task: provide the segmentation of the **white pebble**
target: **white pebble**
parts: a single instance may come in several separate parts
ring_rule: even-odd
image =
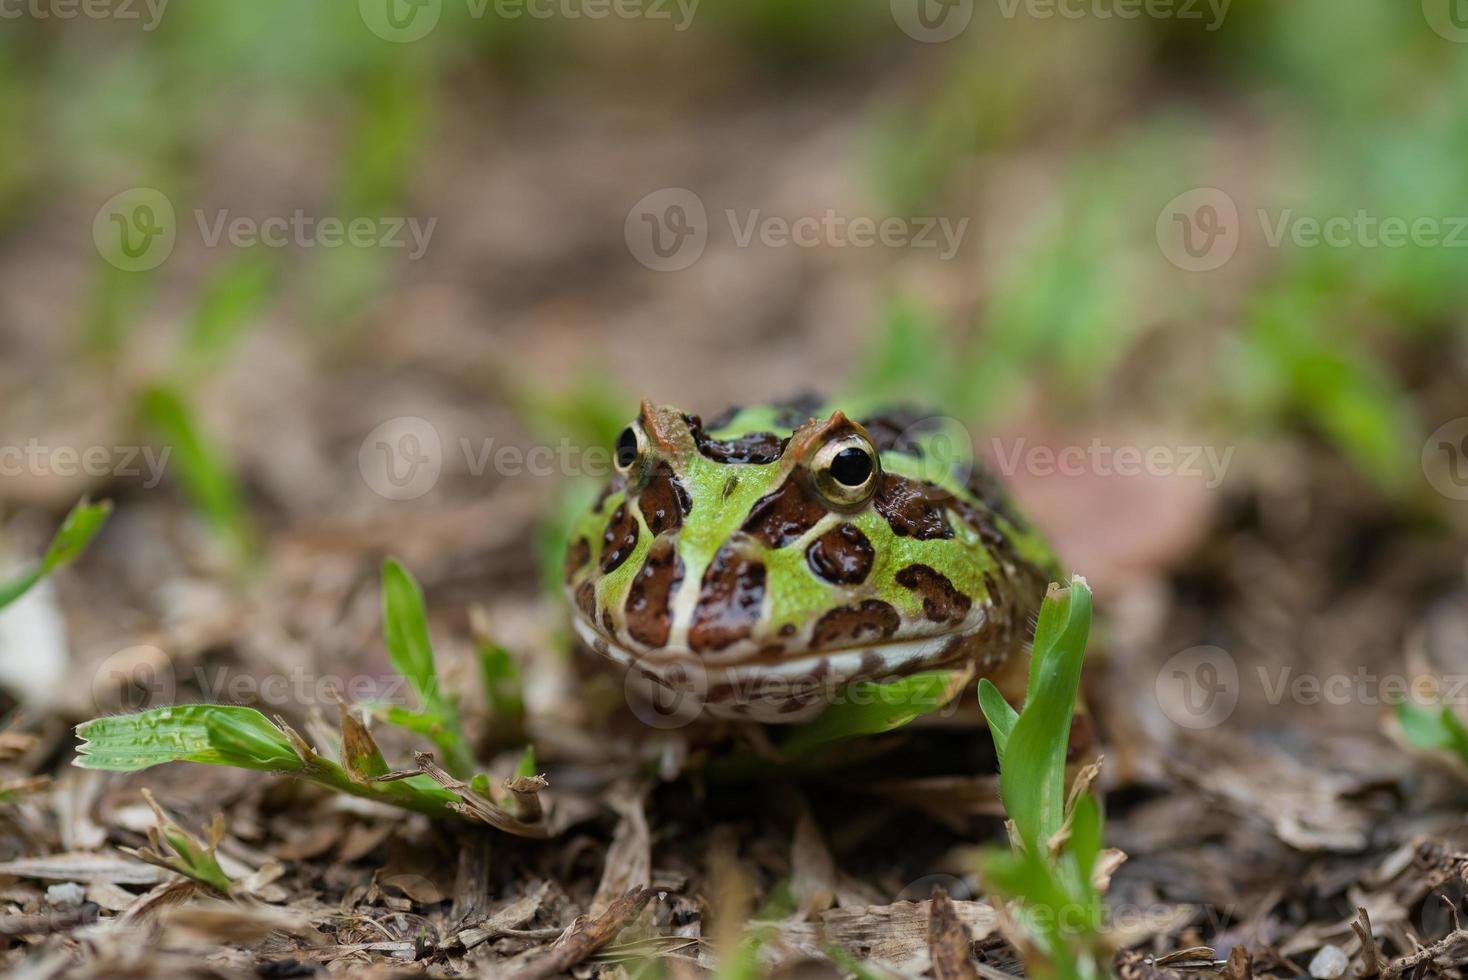
[[[1308,971],[1311,977],[1317,980],[1335,980],[1345,974],[1348,966],[1348,957],[1340,947],[1333,945],[1325,945],[1318,951],[1309,964]]]

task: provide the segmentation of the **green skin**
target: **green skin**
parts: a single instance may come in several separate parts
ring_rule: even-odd
[[[991,674],[1007,662],[1059,568],[1045,543],[994,490],[967,484],[970,437],[954,420],[934,419],[916,429],[876,414],[855,425],[824,404],[808,412],[773,406],[745,407],[703,434],[708,440],[731,442],[762,432],[789,442],[770,462],[723,462],[702,451],[691,420],[677,410],[646,405],[635,423],[645,436],[638,460],[574,526],[567,580],[580,634],[601,654],[655,671],[675,661],[693,662],[716,673],[814,675],[833,666],[841,679],[899,675],[939,664],[969,661]],[[877,430],[903,433],[921,448],[915,453],[905,440],[878,452],[880,472],[924,486],[952,531],[947,537],[900,534],[873,498],[856,505],[831,502],[814,483],[815,454],[829,441],[854,432],[864,439]],[[665,609],[670,634],[665,644],[642,643],[628,633],[626,609],[634,580],[646,567],[655,542],[639,505],[650,475],[661,463],[671,469],[691,505],[678,527],[662,532],[676,550],[683,574]],[[688,630],[715,555],[732,541],[740,554],[764,566],[764,590],[745,637],[719,649],[699,649]],[[807,554],[810,543],[842,523],[856,527],[871,545],[870,568],[859,583],[837,584],[819,575]],[[785,487],[796,480],[809,506],[798,538],[776,548],[749,541],[751,514],[761,501]],[[900,572],[916,564],[939,574],[967,603],[964,617],[937,621],[925,612],[925,593],[898,581]],[[896,629],[830,638],[818,628],[824,616],[874,600],[897,611]],[[609,524],[623,504],[638,528],[630,556],[604,575],[600,566]],[[731,713],[768,721],[802,720],[807,715],[780,717],[779,705],[766,704]]]

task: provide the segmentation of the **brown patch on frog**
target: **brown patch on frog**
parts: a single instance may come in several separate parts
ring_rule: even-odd
[[[600,566],[603,573],[610,573],[624,563],[634,550],[639,536],[639,524],[624,502],[613,514],[603,536],[603,545]]]
[[[616,633],[616,625],[609,608],[602,609],[602,627],[605,633],[609,636],[615,637]]]
[[[868,599],[856,606],[839,607],[824,614],[815,625],[811,645],[817,647],[848,646],[871,640],[884,639],[894,634],[900,625],[900,618],[896,610],[889,604],[880,600]]]
[[[657,535],[666,530],[681,527],[684,516],[691,512],[692,503],[687,491],[678,480],[673,470],[666,461],[659,461],[638,496],[638,505],[651,535]]]
[[[628,634],[639,642],[653,648],[666,646],[671,629],[671,597],[683,579],[684,569],[671,536],[657,539],[650,548],[643,566],[633,578],[625,605],[625,615]]]
[[[850,523],[842,523],[813,541],[806,551],[807,560],[814,573],[827,582],[840,585],[853,585],[862,583],[870,572],[875,558],[874,548],[861,530]]]
[[[590,581],[584,581],[576,590],[574,596],[575,605],[587,621],[594,623],[596,618],[596,607],[595,584]]]
[[[764,565],[743,555],[741,545],[748,540],[732,539],[720,547],[702,578],[699,598],[694,610],[689,632],[689,646],[699,653],[722,649],[750,635],[759,619],[766,588],[766,570]]]
[[[741,405],[732,405],[717,414],[706,423],[706,428],[711,431],[716,431],[729,425],[745,408]]]
[[[585,537],[579,537],[568,547],[564,570],[564,578],[568,584],[576,573],[590,561],[590,545]]]
[[[757,501],[741,529],[770,548],[784,547],[815,526],[827,513],[827,507],[807,491],[800,479],[792,475],[776,490]]]
[[[793,623],[786,623],[779,629],[779,635],[787,638],[794,635],[797,631],[797,626]]]
[[[914,563],[898,571],[895,577],[897,583],[921,597],[925,618],[932,622],[942,624],[954,624],[962,622],[967,616],[972,606],[972,599],[955,588],[946,576],[927,565]]]
[[[607,501],[612,495],[625,489],[626,481],[624,476],[618,472],[602,488],[592,507],[594,513],[601,513]]]
[[[785,428],[794,429],[812,419],[824,404],[824,399],[812,392],[805,392],[771,406],[776,412],[774,423]]]
[[[720,440],[709,437],[697,416],[684,416],[698,451],[707,458],[719,463],[768,464],[776,462],[784,452],[789,439],[778,436],[775,432],[757,432],[745,433],[731,440]]]
[[[873,444],[880,453],[889,451],[922,458],[921,446],[914,437],[938,427],[932,418],[912,408],[898,408],[861,420],[861,425],[866,429]]]
[[[939,502],[951,496],[935,486],[890,473],[884,473],[873,505],[898,537],[912,537],[918,540],[947,539],[955,535]]]
[[[1002,608],[1004,604],[1004,596],[992,574],[986,571],[983,575],[983,580],[985,584],[990,605],[996,609]]]
[[[966,479],[966,489],[986,507],[991,511],[1001,517],[1013,527],[1022,532],[1028,530],[1028,524],[1015,508],[1003,485],[995,474],[987,468],[976,463]]]
[[[729,499],[734,493],[738,486],[739,481],[738,476],[731,474],[723,486],[721,493],[724,500]]]

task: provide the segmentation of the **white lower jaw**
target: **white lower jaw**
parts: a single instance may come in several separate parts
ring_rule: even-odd
[[[651,688],[659,700],[671,696],[684,700],[681,713],[768,723],[803,723],[820,714],[847,683],[858,679],[909,674],[947,661],[953,639],[975,631],[983,625],[957,633],[812,654],[779,661],[711,666],[692,651],[661,651],[655,656],[636,653],[611,641],[579,616],[573,620],[579,635],[588,646],[629,670],[627,687],[629,698],[649,696],[647,691],[633,688]]]

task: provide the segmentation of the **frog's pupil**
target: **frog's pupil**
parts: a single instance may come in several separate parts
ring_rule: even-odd
[[[616,447],[616,457],[618,465],[623,468],[629,467],[636,461],[638,449],[636,436],[631,427],[627,427],[622,431],[617,440]]]
[[[858,487],[865,483],[872,473],[873,465],[871,457],[865,450],[853,447],[845,449],[836,455],[831,464],[831,474],[841,484],[850,487]]]

